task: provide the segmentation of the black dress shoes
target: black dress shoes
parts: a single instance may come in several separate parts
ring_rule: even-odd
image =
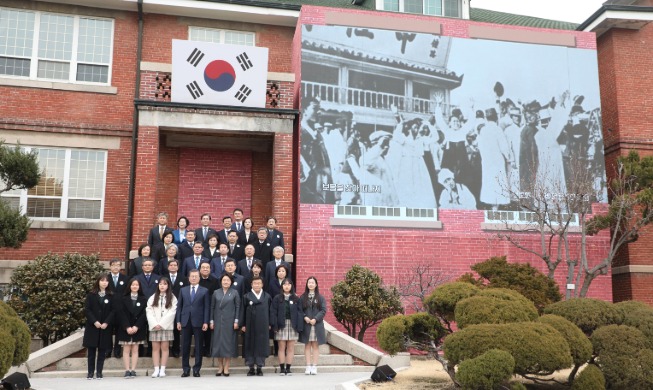
[[[189,377],[190,375],[191,374],[187,371],[186,371],[182,373],[181,377]]]
[[[250,367],[249,371],[247,372],[247,376],[254,376],[255,374],[255,372],[254,367]]]
[[[261,367],[257,367],[256,372],[256,376],[263,376],[262,368]]]
[[[200,377],[200,373],[199,371],[195,371],[194,373],[193,371],[193,377]]]

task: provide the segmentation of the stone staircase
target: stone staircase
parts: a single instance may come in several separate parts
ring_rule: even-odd
[[[409,355],[389,356],[348,336],[325,322],[327,333],[327,344],[320,346],[320,355],[318,369],[319,373],[348,372],[371,373],[377,365],[388,364],[396,370],[410,365]],[[81,342],[84,332],[80,330],[67,338],[33,353],[25,364],[12,370],[22,372],[33,378],[86,378],[87,360]],[[112,358],[106,359],[103,373],[105,377],[122,377],[124,373],[123,359]],[[304,345],[297,342],[295,346],[295,355],[292,367],[293,374],[303,374],[305,368]],[[139,358],[136,372],[138,376],[150,376],[153,370],[152,358]],[[181,376],[181,358],[170,357],[166,366],[166,374],[170,376]],[[217,370],[217,358],[203,358],[202,375],[213,376]],[[243,375],[248,370],[243,358],[234,358],[231,362],[230,372]],[[275,373],[278,369],[278,358],[271,356],[266,361],[265,373]],[[191,356],[191,367],[194,360]]]

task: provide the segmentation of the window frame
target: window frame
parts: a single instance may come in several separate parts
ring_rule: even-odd
[[[246,31],[225,29],[208,27],[198,26],[188,26],[188,40],[193,41],[192,36],[192,32],[194,29],[211,31],[220,33],[220,42],[213,42],[211,43],[226,44],[237,44],[235,43],[229,43],[225,42],[225,36],[227,32],[230,32],[240,34],[250,35],[252,38],[252,47],[256,47],[256,33],[252,31]],[[212,42],[210,41],[200,41],[203,42]],[[249,46],[248,44],[243,46]]]
[[[451,16],[445,15],[445,2],[448,0],[436,0],[441,2],[442,15],[432,14],[428,14],[423,11],[427,9],[426,4],[426,0],[422,0],[422,13],[414,13],[405,11],[405,0],[398,0],[398,10],[386,10],[385,7],[384,0],[376,0],[376,9],[382,11],[393,12],[406,13],[418,15],[422,15],[442,17],[446,17],[459,19],[463,19],[463,0],[456,0],[458,7],[458,16]]]
[[[35,221],[43,221],[93,223],[99,223],[104,222],[104,212],[106,204],[106,197],[108,157],[108,150],[92,149],[69,148],[54,146],[30,146],[20,145],[25,152],[29,152],[35,149],[44,149],[58,151],[64,151],[64,166],[62,190],[61,196],[50,196],[28,195],[28,189],[17,190],[19,194],[5,192],[0,195],[3,199],[20,199],[18,204],[21,215],[27,215],[28,199],[61,199],[61,205],[59,209],[59,217],[35,217],[29,216],[30,220]],[[104,159],[102,180],[103,184],[102,193],[100,198],[70,197],[71,160],[73,151],[86,151],[99,152],[103,154]],[[70,200],[90,200],[95,201],[100,200],[100,210],[99,219],[79,218],[68,217],[68,209]]]
[[[13,59],[30,60],[29,76],[24,76],[5,74],[0,74],[0,78],[39,81],[45,82],[64,83],[80,85],[107,86],[112,86],[113,58],[115,31],[115,20],[111,18],[82,15],[67,14],[63,13],[32,10],[6,7],[0,7],[0,10],[5,10],[23,12],[29,12],[34,14],[34,25],[32,35],[32,43],[31,54],[28,58],[27,56],[3,55],[2,57]],[[39,55],[40,31],[41,18],[44,14],[68,17],[73,17],[73,27],[71,47],[71,56],[70,60],[65,60],[41,59]],[[105,21],[110,22],[109,53],[108,63],[102,63],[78,60],[78,53],[80,34],[80,19],[87,19]],[[42,77],[38,77],[39,61],[46,61],[69,64],[69,68],[68,79],[62,79]],[[80,64],[85,65],[107,66],[107,82],[77,81],[77,75],[78,69]]]

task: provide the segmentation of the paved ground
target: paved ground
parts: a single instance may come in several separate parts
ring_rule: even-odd
[[[262,390],[334,390],[339,383],[360,379],[369,379],[370,374],[357,372],[349,373],[326,373],[313,376],[305,376],[302,372],[291,376],[280,376],[276,374],[267,374],[262,377],[248,377],[242,374],[232,374],[229,378],[205,375],[199,378],[190,377],[184,378],[177,376],[168,376],[164,378],[137,377],[133,379],[115,378],[106,378],[102,380],[91,380],[76,378],[30,378],[31,388],[37,390],[129,390],[133,389],[138,390],[203,390],[220,388],[225,385],[229,388],[243,390],[251,389]]]

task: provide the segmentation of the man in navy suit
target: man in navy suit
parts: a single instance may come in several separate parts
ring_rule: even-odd
[[[243,246],[238,242],[238,234],[233,230],[229,232],[228,237],[229,257],[230,257],[236,260],[240,260],[245,257],[244,250]]]
[[[273,248],[280,246],[285,249],[284,241],[282,232],[276,229],[277,221],[275,217],[268,217],[267,223],[268,235],[268,240]]]
[[[291,265],[283,259],[284,253],[285,253],[283,247],[278,246],[273,249],[273,259],[265,267],[265,286],[269,286],[271,283],[276,282],[276,268],[280,265],[285,265],[288,271],[286,278],[291,279],[292,281],[291,269]]]
[[[168,214],[164,212],[160,212],[157,216],[157,226],[153,227],[149,233],[147,242],[149,246],[153,249],[156,244],[163,244],[162,238],[165,232],[173,232],[173,229],[167,226]]]
[[[184,276],[179,271],[179,262],[176,260],[171,260],[168,264],[168,270],[169,276],[171,283],[171,287],[173,295],[178,299],[180,292],[181,288],[188,285],[188,282]],[[170,355],[176,358],[180,357],[180,333],[175,326],[173,330],[174,339],[170,346]],[[180,244],[184,246],[184,243]]]
[[[200,377],[200,370],[202,366],[202,357],[203,331],[208,330],[210,306],[210,297],[207,289],[199,285],[200,277],[199,271],[195,269],[190,271],[189,276],[189,281],[190,285],[182,288],[179,296],[176,317],[177,328],[182,334],[182,366],[183,372],[181,376],[186,377],[190,376],[190,364],[189,359],[190,355],[191,337],[195,337],[195,362],[193,366],[193,377]]]
[[[178,245],[178,259],[180,259],[180,266],[181,268],[183,260],[189,257],[193,256],[193,248],[195,240],[195,231],[187,230],[186,232],[185,241],[184,241]]]
[[[204,251],[204,247],[201,241],[195,241],[193,248],[194,255],[186,258],[185,258],[183,263],[181,272],[183,276],[188,277],[190,271],[194,269],[198,270],[201,263],[205,262],[210,263],[210,260],[207,258],[202,256],[202,252]]]
[[[122,265],[121,259],[115,258],[110,260],[110,271],[108,275],[111,289],[116,297],[122,297],[128,280],[126,276],[120,272]],[[112,340],[111,344],[113,348],[108,348],[106,357],[110,357],[112,349],[113,351],[114,357],[119,358],[122,356],[121,348],[116,338],[115,343]],[[117,334],[119,326],[115,320],[113,324],[109,324],[109,328],[111,328],[113,333]]]
[[[218,238],[220,243],[221,242],[228,243],[228,235],[231,230],[232,222],[232,220],[230,216],[226,216],[224,217],[223,218],[223,229],[217,232]]]
[[[195,230],[195,240],[200,241],[204,243],[204,247],[208,247],[208,236],[212,234],[218,234],[215,230],[210,227],[211,221],[211,217],[209,213],[204,213],[201,217],[201,226]]]
[[[210,263],[211,267],[211,274],[218,280],[220,276],[224,271],[224,266],[225,262],[229,259],[229,246],[223,242],[218,245],[219,256],[212,258]]]
[[[236,272],[236,261],[233,259],[228,259],[225,263],[225,273],[231,275],[234,279],[233,284],[232,282],[231,288],[237,291],[240,297],[242,298],[244,291],[244,277]]]
[[[142,268],[143,272],[137,275],[135,279],[139,281],[144,296],[148,298],[152,296],[158,287],[158,283],[160,278],[160,275],[153,273],[153,260],[149,258],[145,258],[142,264]]]
[[[233,210],[233,218],[234,220],[231,226],[231,230],[238,232],[242,231],[244,229],[243,222],[243,218],[244,214],[242,210],[243,209],[237,208]]]

